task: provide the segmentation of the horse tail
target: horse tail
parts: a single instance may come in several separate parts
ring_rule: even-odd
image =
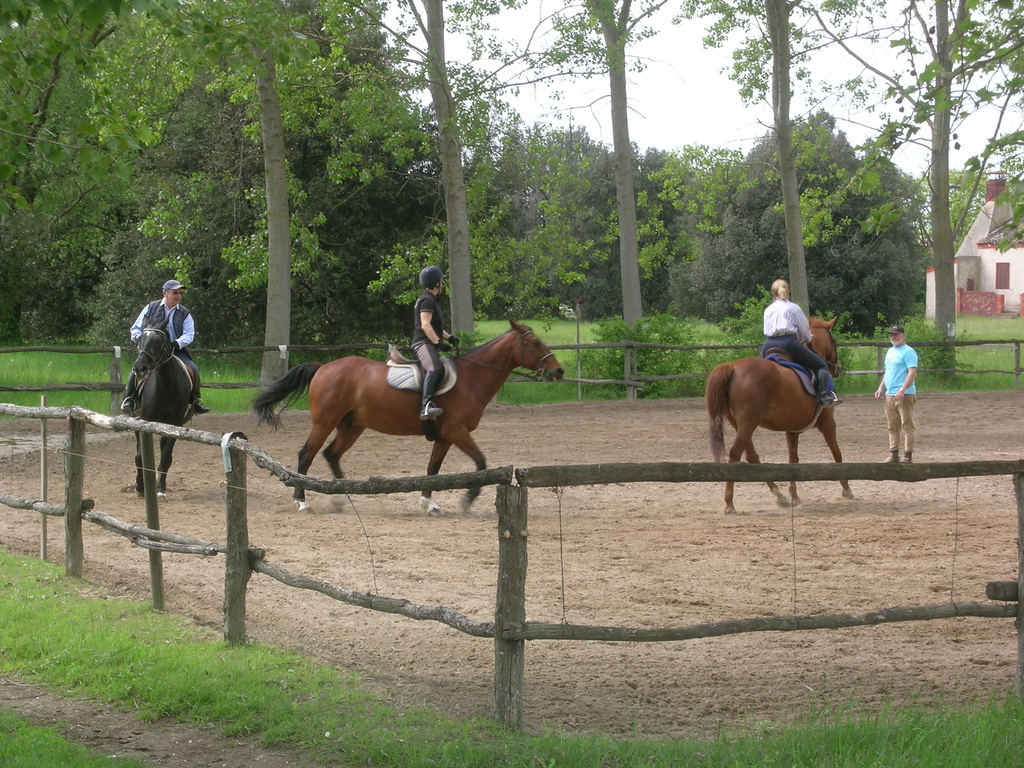
[[[252,413],[258,418],[258,424],[267,423],[276,429],[280,424],[280,415],[274,411],[275,406],[283,400],[288,405],[302,395],[307,389],[314,375],[322,364],[318,362],[310,361],[293,367],[276,380],[260,389],[253,401]]]
[[[733,363],[724,363],[717,366],[709,375],[706,385],[705,399],[709,425],[709,441],[713,460],[717,463],[722,463],[725,459],[726,453],[724,435],[724,421],[729,411],[729,387],[734,371]]]

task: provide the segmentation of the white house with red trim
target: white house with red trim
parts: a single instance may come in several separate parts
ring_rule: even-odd
[[[1000,251],[997,245],[1009,235],[1012,213],[1010,203],[996,201],[1005,188],[1005,177],[991,178],[987,183],[985,204],[957,251],[954,261],[954,277],[957,295],[956,315],[1002,316],[1007,315],[1024,315],[1024,242],[1016,242],[1010,250]],[[926,274],[926,317],[935,318],[935,290],[934,267],[929,267]]]

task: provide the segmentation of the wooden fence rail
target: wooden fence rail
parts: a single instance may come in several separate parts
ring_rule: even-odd
[[[706,378],[711,370],[661,375],[645,375],[638,370],[640,354],[644,350],[660,350],[673,352],[726,351],[736,352],[735,358],[755,354],[760,345],[748,344],[714,345],[672,345],[646,342],[625,341],[605,343],[550,345],[553,351],[571,350],[580,353],[593,350],[618,349],[623,350],[623,379],[567,377],[565,383],[624,386],[627,399],[635,399],[639,390],[648,383],[699,378]],[[124,389],[121,367],[124,348],[117,346],[86,348],[36,347],[0,348],[0,354],[39,352],[82,354],[110,354],[109,381],[93,382],[64,382],[39,385],[0,385],[0,392],[109,391],[111,396],[110,413],[117,414]],[[1024,341],[1019,340],[917,341],[914,348],[951,346],[955,348],[984,347],[1012,349],[1015,355],[1011,369],[988,369],[922,368],[919,373],[970,374],[1004,374],[1013,376],[1016,390],[1020,391],[1024,385],[1021,348]],[[195,355],[226,355],[279,350],[286,365],[290,352],[324,352],[334,356],[386,350],[387,344],[345,344],[341,345],[295,345],[283,347],[236,347],[213,349],[192,349]],[[844,348],[872,348],[876,350],[875,368],[862,370],[847,369],[843,375],[858,375],[881,376],[884,354],[889,345],[882,342],[842,342],[837,345]],[[238,389],[259,387],[259,382],[224,382],[204,381],[203,386],[208,389]],[[515,377],[509,381],[532,381],[528,378]]]
[[[435,621],[473,637],[492,639],[495,645],[494,697],[496,719],[509,728],[521,728],[525,664],[525,643],[529,640],[587,640],[629,642],[679,641],[748,632],[817,630],[969,616],[1018,619],[1017,692],[1024,696],[1024,633],[1019,630],[1022,613],[1019,598],[1024,588],[1024,460],[900,465],[858,464],[722,464],[688,463],[570,465],[513,469],[509,467],[452,475],[394,479],[374,478],[365,481],[321,480],[292,472],[236,432],[219,435],[189,428],[168,426],[126,417],[110,417],[80,408],[30,408],[0,403],[0,414],[25,418],[66,420],[64,505],[51,505],[37,499],[22,499],[0,491],[0,505],[65,517],[65,572],[81,577],[83,562],[82,522],[87,520],[150,551],[155,606],[162,597],[162,572],[152,567],[163,552],[210,557],[225,554],[224,638],[229,643],[245,642],[245,605],[247,586],[253,573],[260,573],[291,587],[313,591],[347,604],[415,619]],[[830,480],[886,480],[917,482],[937,478],[1012,475],[1018,510],[1018,582],[993,592],[1015,600],[999,604],[971,602],[886,608],[861,614],[764,617],[663,628],[611,627],[525,621],[525,602],[528,556],[528,488],[632,482],[736,482]],[[264,551],[249,544],[247,518],[246,467],[248,459],[288,484],[329,494],[390,493],[497,486],[498,575],[494,622],[479,622],[446,607],[418,605],[407,600],[355,591],[291,571],[266,560]],[[166,435],[220,448],[224,460],[226,480],[226,542],[221,544],[125,523],[94,509],[92,500],[81,498],[85,471],[85,423],[107,429]],[[153,475],[152,456],[145,475]]]

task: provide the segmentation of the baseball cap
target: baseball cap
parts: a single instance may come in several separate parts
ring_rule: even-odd
[[[899,325],[895,325],[890,327],[888,331],[889,335],[897,334],[901,334],[905,333],[903,326]]]
[[[182,289],[186,287],[178,281],[174,279],[171,279],[166,281],[163,285],[162,290],[164,291]]]

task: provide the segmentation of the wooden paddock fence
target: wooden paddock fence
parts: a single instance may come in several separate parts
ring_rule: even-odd
[[[623,342],[550,345],[552,351],[576,351],[577,365],[576,377],[566,377],[563,381],[578,384],[578,398],[582,400],[582,385],[611,385],[623,387],[627,401],[636,399],[638,393],[647,383],[706,378],[711,370],[648,376],[639,370],[641,354],[644,350],[660,350],[666,352],[728,352],[733,359],[757,354],[760,344],[702,345],[674,345],[632,341]],[[56,383],[41,385],[0,385],[0,392],[108,391],[110,395],[110,414],[118,415],[125,388],[122,373],[122,358],[135,350],[120,347],[72,348],[39,346],[0,348],[0,354],[13,354],[37,352],[110,355],[109,381]],[[1002,374],[1014,377],[1014,387],[1018,392],[1024,388],[1021,340],[986,340],[970,341],[956,340],[952,341],[918,341],[914,343],[915,349],[946,346],[956,348],[985,347],[1013,351],[1013,364],[1009,369],[920,368],[919,373],[962,374]],[[236,347],[213,349],[194,348],[192,352],[198,358],[260,352],[280,352],[282,372],[288,367],[291,352],[320,353],[335,356],[386,351],[388,344],[353,343],[341,345],[298,345],[274,347]],[[622,379],[583,378],[581,363],[583,351],[621,349],[623,373]],[[843,371],[845,376],[870,376],[877,379],[884,370],[884,355],[890,345],[886,342],[840,342],[837,346],[844,348],[866,348],[875,350],[875,368]],[[246,389],[259,387],[259,382],[226,382],[204,381],[202,386],[207,389]],[[509,379],[516,382],[532,380],[517,376]]]
[[[43,516],[64,517],[66,574],[83,577],[83,520],[125,537],[149,551],[154,606],[163,609],[161,556],[163,552],[209,557],[225,554],[224,639],[229,643],[246,642],[246,591],[253,572],[263,574],[291,587],[310,590],[347,604],[421,620],[432,620],[474,637],[493,639],[495,646],[494,692],[495,716],[506,728],[521,728],[526,641],[533,640],[589,640],[628,642],[667,642],[763,631],[793,631],[862,626],[957,617],[1015,618],[1018,631],[1016,690],[1024,696],[1024,635],[1019,597],[1024,588],[1024,460],[902,464],[748,464],[678,463],[578,465],[520,468],[504,467],[475,472],[394,479],[374,477],[364,481],[318,479],[292,472],[235,431],[220,435],[188,428],[163,425],[123,416],[111,417],[80,408],[32,408],[0,403],[0,415],[67,422],[64,452],[64,502],[59,505],[0,492],[0,502],[10,508],[35,511]],[[985,591],[990,602],[949,602],[924,606],[890,607],[858,614],[761,617],[666,628],[609,627],[525,621],[525,602],[528,556],[528,489],[619,483],[737,482],[851,480],[918,482],[941,478],[1012,475],[1018,514],[1018,581],[992,581]],[[266,559],[264,550],[251,545],[248,538],[246,476],[248,461],[278,477],[287,486],[298,486],[325,494],[377,494],[497,487],[498,574],[494,622],[479,622],[444,606],[424,606],[402,599],[355,591],[306,575],[296,574]],[[220,449],[224,463],[226,524],[225,542],[206,542],[158,529],[152,435],[167,435]],[[140,432],[143,436],[148,527],[130,525],[95,509],[92,501],[83,497],[87,424],[107,430]]]

